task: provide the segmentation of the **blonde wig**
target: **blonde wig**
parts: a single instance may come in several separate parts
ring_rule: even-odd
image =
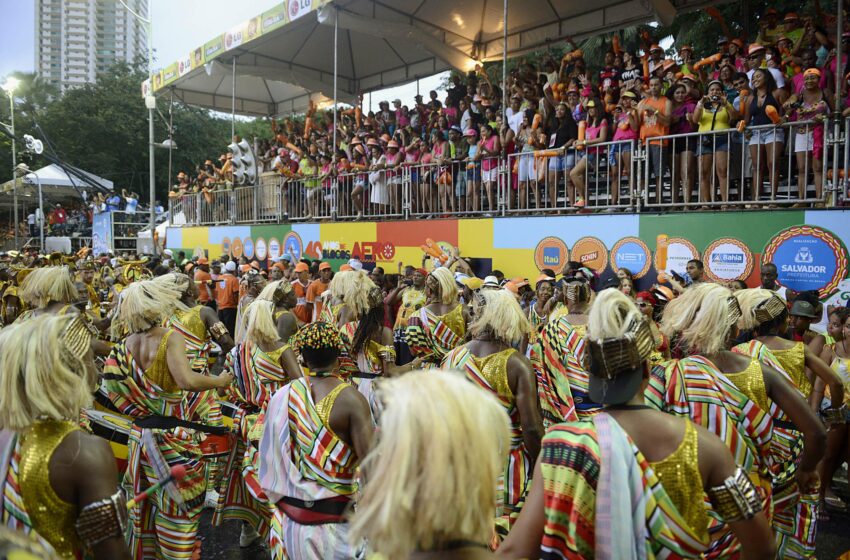
[[[600,291],[596,296],[588,314],[587,333],[587,339],[598,342],[612,338],[622,338],[631,324],[636,320],[643,320],[643,316],[632,299],[617,289],[611,288]]]
[[[244,313],[244,319],[245,331],[244,340],[259,343],[269,343],[279,340],[279,336],[274,319],[273,315],[275,304],[272,302],[264,300],[256,300],[247,306]]]
[[[91,334],[77,315],[63,315],[43,314],[27,321],[13,324],[0,331],[0,428],[21,432],[40,418],[77,421],[81,409],[92,405],[92,394],[96,387],[97,374],[90,352]]]
[[[268,283],[263,289],[254,301],[266,301],[271,302],[277,305],[283,298],[287,294],[293,289],[291,283],[286,280],[276,280]]]
[[[761,322],[756,316],[755,310],[761,305],[775,297],[781,299],[781,297],[773,291],[761,288],[754,288],[750,289],[739,290],[733,294],[737,299],[741,309],[742,315],[737,324],[741,330],[752,330],[759,326]]]
[[[335,274],[331,280],[328,289],[332,298],[338,301],[344,301],[346,293],[352,291],[357,281],[357,278],[360,273],[353,271],[340,271]]]
[[[430,276],[438,282],[440,299],[441,303],[449,305],[458,303],[458,288],[453,274],[448,268],[440,267],[431,272]]]
[[[183,293],[175,284],[150,280],[143,280],[131,284],[122,290],[119,300],[117,317],[113,324],[113,330],[117,333],[135,333],[142,332],[159,325],[176,311],[186,311],[186,306],[180,301]]]
[[[474,337],[488,331],[498,340],[507,344],[512,345],[523,340],[524,336],[530,333],[532,329],[531,325],[514,295],[506,290],[483,290],[476,295],[473,310],[475,319],[470,326],[470,333]]]
[[[369,293],[377,287],[367,274],[357,271],[345,271],[336,274],[331,281],[329,288],[331,292],[331,301],[342,301],[349,310],[353,313],[354,317],[361,317],[368,313],[370,309],[370,302]],[[336,285],[338,278],[340,279]]]
[[[53,266],[36,269],[25,277],[21,285],[20,298],[29,306],[33,308],[43,308],[51,302],[57,302],[72,304],[77,301],[78,295],[69,269],[64,266]]]
[[[351,520],[350,537],[352,544],[366,539],[373,551],[387,558],[408,558],[413,551],[439,549],[452,541],[467,540],[487,544],[492,535],[498,480],[503,471],[509,445],[508,418],[503,408],[493,397],[457,372],[414,372],[381,383],[380,389],[386,404],[376,445],[364,462],[364,470],[368,475],[358,507]]]
[[[165,286],[166,288],[175,290],[181,294],[181,296],[188,291],[190,279],[188,275],[177,272],[174,272],[153,278],[152,281]]]
[[[725,349],[730,330],[739,316],[730,314],[730,298],[734,299],[730,290],[722,285],[714,283],[699,283],[687,289],[682,295],[667,304],[663,313],[661,331],[672,339],[678,336],[684,343],[686,347],[699,354],[713,354]]]

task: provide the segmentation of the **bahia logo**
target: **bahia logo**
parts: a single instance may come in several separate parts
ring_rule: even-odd
[[[715,263],[734,264],[745,264],[745,256],[741,253],[712,253],[711,258],[711,262]]]

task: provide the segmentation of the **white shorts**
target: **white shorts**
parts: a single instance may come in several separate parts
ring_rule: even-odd
[[[518,169],[518,180],[521,182],[531,181],[536,180],[536,172],[535,159],[532,153],[524,154],[519,156]]]
[[[809,152],[813,151],[813,135],[810,131],[809,133],[794,133],[794,153]]]
[[[498,178],[498,165],[495,165],[492,169],[488,170],[482,170],[482,180],[485,182],[496,182]]]

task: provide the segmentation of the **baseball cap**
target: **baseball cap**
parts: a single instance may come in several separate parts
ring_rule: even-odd
[[[815,319],[818,318],[815,308],[810,302],[797,299],[792,305],[790,312],[790,316],[797,316]]]
[[[236,270],[236,263],[233,261],[228,261],[225,266],[225,270],[228,272],[235,272]]]
[[[351,266],[347,264],[342,264],[339,270],[341,272],[352,271],[354,270]]]
[[[529,284],[528,280],[522,277],[516,277],[511,279],[511,281],[517,288],[518,289],[529,285]]]
[[[348,262],[349,265],[353,270],[358,271],[362,270],[363,266],[361,262],[361,261],[351,258]]]
[[[625,403],[638,392],[643,381],[643,366],[654,347],[654,341],[648,321],[636,318],[631,322],[622,336],[600,340],[587,339],[587,355],[589,359],[589,376],[588,393],[594,403],[614,405]]]
[[[475,277],[468,277],[460,282],[471,290],[475,291],[480,289],[483,285],[483,281],[479,278]]]
[[[319,266],[319,270],[321,271],[322,270],[331,269],[331,265],[330,264],[326,262],[322,262]]]
[[[307,264],[303,262],[298,262],[293,270],[297,273],[304,272],[308,272],[309,268]]]
[[[749,46],[748,51],[748,56],[757,52],[761,52],[765,50],[764,46],[761,45],[756,43],[754,43]]]
[[[479,134],[478,133],[474,128],[470,128],[465,131],[464,135],[470,137],[475,137]]]

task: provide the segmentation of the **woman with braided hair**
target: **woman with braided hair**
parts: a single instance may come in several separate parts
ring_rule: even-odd
[[[298,319],[294,314],[293,310],[297,304],[297,298],[291,283],[285,280],[277,280],[271,282],[265,286],[256,299],[259,301],[269,301],[274,304],[273,317],[280,341],[289,341],[299,328]]]
[[[127,517],[125,499],[115,483],[118,475],[111,449],[103,439],[88,434],[79,428],[79,416],[82,409],[91,405],[97,374],[91,350],[91,334],[77,315],[43,314],[0,330],[0,488],[0,524],[29,536],[52,548],[62,559],[91,558],[97,560],[130,559],[124,539]]]
[[[444,267],[438,267],[425,278],[425,288],[426,304],[416,313],[409,318],[405,336],[412,355],[420,358],[430,367],[437,367],[447,353],[463,343],[466,333],[469,317],[467,307],[459,302],[457,285],[451,271]]]
[[[537,342],[529,350],[529,357],[536,373],[538,392],[544,420],[547,426],[553,423],[581,419],[591,416],[600,410],[601,406],[590,399],[587,392],[588,374],[585,368],[585,336],[592,291],[588,282],[578,277],[564,281],[558,292],[564,304],[564,313],[550,315],[548,323],[541,332]]]
[[[511,293],[505,290],[481,291],[474,299],[473,311],[476,318],[470,326],[471,341],[447,353],[442,364],[443,368],[463,371],[468,379],[496,396],[509,416],[511,425],[511,445],[504,473],[504,493],[499,498],[498,515],[505,521],[499,525],[509,525],[518,510],[518,505],[527,487],[543,434],[543,426],[538,405],[534,372],[527,358],[517,351],[515,345],[526,337],[531,330],[531,326],[520,306]]]
[[[267,499],[260,487],[256,472],[258,463],[257,452],[266,408],[273,394],[290,381],[302,376],[301,368],[289,344],[280,339],[274,320],[274,302],[257,299],[245,309],[245,340],[234,347],[226,356],[223,373],[232,374],[235,382],[227,388],[227,399],[238,407],[232,419],[238,442],[231,449],[224,471],[226,475],[225,482],[213,519],[214,526],[230,519],[243,520],[240,546],[247,547],[259,535],[267,537],[271,513]]]
[[[114,347],[104,366],[103,388],[119,412],[133,418],[134,423],[129,436],[127,471],[124,478],[125,489],[134,495],[165,478],[172,466],[181,465],[186,468],[186,476],[180,483],[157,490],[151,498],[138,504],[130,510],[129,544],[135,558],[155,557],[170,560],[189,560],[198,545],[196,538],[206,490],[205,466],[198,443],[202,433],[218,433],[216,429],[191,421],[185,393],[224,388],[234,379],[228,372],[216,377],[202,375],[192,370],[186,357],[186,344],[183,335],[159,326],[177,310],[184,311],[180,291],[164,282],[137,281],[123,289],[113,328],[129,334]]]
[[[273,509],[269,541],[272,559],[311,560],[318,558],[350,558],[355,554],[347,541],[348,525],[345,517],[358,489],[357,476],[358,464],[370,451],[373,432],[373,422],[366,399],[339,375],[339,365],[342,343],[336,328],[323,321],[304,326],[294,338],[294,344],[310,372],[309,376],[298,378],[280,388],[270,399],[259,449],[259,482]]]
[[[755,488],[717,436],[692,421],[654,410],[644,403],[644,390],[650,376],[649,356],[655,344],[647,322],[629,297],[613,288],[601,291],[591,307],[587,325],[587,343],[590,397],[605,407],[586,421],[556,424],[546,433],[525,505],[514,527],[498,551],[501,558],[698,558],[709,544],[709,520],[704,503],[705,495],[742,544],[744,559],[774,559],[772,536]]]
[[[684,294],[669,304],[665,310],[663,327],[667,335],[678,339],[679,346],[691,355],[685,360],[678,361],[680,369],[702,366],[715,377],[715,388],[727,396],[727,410],[733,411],[733,418],[750,419],[739,424],[743,427],[750,426],[745,433],[756,443],[762,438],[758,434],[766,419],[770,421],[767,450],[754,452],[752,461],[739,462],[759,489],[768,511],[772,492],[790,484],[811,491],[817,484],[816,468],[824,452],[825,433],[819,420],[784,373],[757,359],[726,350],[738,334],[737,322],[741,315],[738,301],[726,287],[712,283],[701,283],[686,290]],[[707,428],[718,425],[717,416],[706,413],[711,405],[697,400],[696,392],[705,398],[707,389],[689,385],[686,389],[692,392],[693,398],[686,396],[687,404],[674,400],[675,388],[669,383],[664,397],[667,401],[661,408],[675,413],[686,408],[691,419]],[[739,546],[732,535],[722,534],[705,554],[707,558],[727,557],[737,552]],[[804,442],[802,454],[791,452],[795,439]],[[744,395],[744,400],[728,388],[729,382]],[[757,408],[766,413],[767,418],[751,413]],[[788,473],[788,467],[798,463],[797,471]],[[674,368],[669,368],[665,375],[673,373]]]

